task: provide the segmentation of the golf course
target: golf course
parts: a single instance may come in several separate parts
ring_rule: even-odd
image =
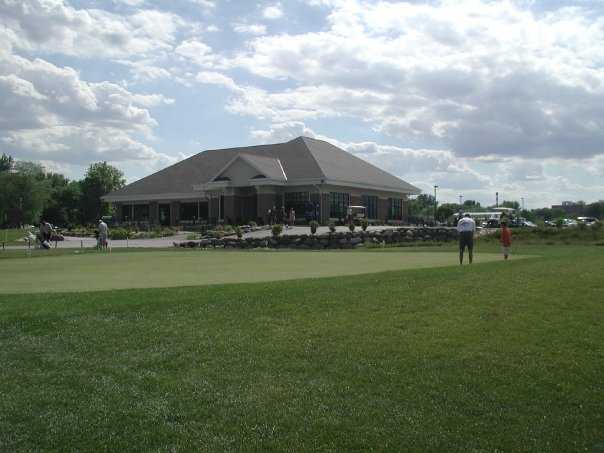
[[[518,253],[505,263],[495,244],[480,246],[473,265],[458,266],[455,246],[395,248],[333,252],[165,250],[115,251],[110,254],[91,251],[3,252],[0,260],[0,451],[243,451],[604,452],[604,247],[589,245],[517,245]]]

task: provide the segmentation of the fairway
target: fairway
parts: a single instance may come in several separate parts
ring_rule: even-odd
[[[355,252],[351,251],[315,252],[287,252],[283,251],[257,252],[154,251],[142,253],[89,254],[85,255],[73,254],[61,256],[17,259],[0,261],[1,293],[65,292],[135,288],[151,288],[268,281],[350,275],[406,269],[451,266],[457,266],[458,255],[452,252]],[[494,253],[482,253],[475,258],[475,264],[502,259]]]

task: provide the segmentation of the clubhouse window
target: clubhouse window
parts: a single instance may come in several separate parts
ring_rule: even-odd
[[[361,201],[362,205],[366,208],[366,217],[369,219],[377,219],[377,213],[378,197],[369,195],[362,195]]]
[[[337,218],[341,219],[345,218],[347,213],[347,209],[350,204],[350,194],[348,193],[330,192],[330,218]]]
[[[389,217],[390,220],[402,220],[403,214],[403,200],[399,198],[390,198],[389,201],[390,202]]]

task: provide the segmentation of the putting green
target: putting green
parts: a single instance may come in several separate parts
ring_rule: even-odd
[[[283,280],[290,279],[348,275],[406,269],[457,265],[457,254],[450,252],[340,252],[251,252],[151,251],[128,253],[69,255],[28,259],[13,259],[0,261],[0,293],[23,293],[87,291],[134,288],[151,288]],[[482,253],[475,258],[475,263],[482,263],[501,259],[501,255]]]

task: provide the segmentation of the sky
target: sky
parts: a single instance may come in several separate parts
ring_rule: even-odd
[[[301,135],[324,139],[431,193],[438,184],[438,202],[457,202],[460,197],[494,205],[496,191],[501,200],[524,200],[527,208],[545,207],[566,200],[596,201],[604,198],[604,0],[435,0],[431,1],[349,0],[0,0],[0,150],[18,159],[39,161],[48,169],[79,179],[91,163],[105,160],[123,170],[129,183],[203,150],[286,141]]]

